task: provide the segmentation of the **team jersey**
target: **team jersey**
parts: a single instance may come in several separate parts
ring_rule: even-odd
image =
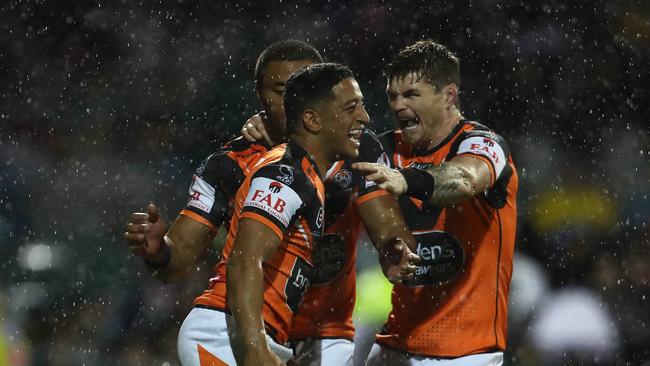
[[[388,165],[388,159],[379,140],[372,132],[366,130],[361,139],[358,158],[353,161],[338,162],[328,171],[325,183],[326,197],[325,211],[326,223],[325,233],[314,253],[314,268],[310,287],[305,296],[295,317],[290,336],[291,341],[307,338],[345,338],[351,340],[355,337],[352,317],[355,301],[356,272],[355,270],[356,244],[361,227],[361,222],[356,207],[362,203],[389,193],[378,188],[374,182],[368,181],[355,170],[351,169],[350,164],[356,161],[375,162]]]
[[[249,174],[252,168],[269,149],[266,145],[255,142],[250,142],[240,137],[222,146],[220,150],[212,154],[202,163],[193,176],[189,191],[189,197],[185,207],[179,214],[186,216],[206,225],[214,232],[223,224],[227,224],[232,214],[232,203],[236,193],[244,180],[245,176]]]
[[[476,122],[462,120],[450,135],[436,147],[426,152],[415,151],[402,140],[400,130],[386,133],[384,146],[391,157],[391,162],[398,167],[412,167],[420,169],[436,166],[457,156],[470,156],[483,160],[488,166],[492,175],[490,189],[460,204],[437,207],[407,196],[400,197],[400,205],[407,224],[417,240],[417,253],[422,261],[418,266],[415,279],[394,287],[392,295],[392,310],[384,327],[377,337],[377,343],[402,352],[432,357],[451,358],[505,349],[507,326],[507,297],[511,275],[516,226],[516,198],[518,179],[508,148],[503,138]]]
[[[195,299],[195,306],[205,307],[229,312],[226,300],[226,266],[236,235],[239,221],[244,217],[260,222],[270,228],[281,240],[278,250],[263,262],[264,284],[262,313],[267,333],[280,344],[286,343],[294,314],[309,284],[309,273],[312,266],[312,251],[317,240],[322,236],[324,224],[324,208],[325,192],[317,167],[304,150],[297,145],[289,143],[278,146],[264,155],[246,178],[239,189],[235,198],[235,212],[231,220],[228,236],[223,251],[222,260],[215,266],[215,275],[210,281],[209,289]]]
[[[387,193],[349,167],[352,161],[336,163],[327,173],[325,184],[326,189],[325,232],[321,243],[313,254],[315,263],[311,284],[295,316],[290,339],[317,338],[344,338],[352,340],[354,336],[352,316],[354,310],[356,275],[355,269],[356,245],[361,225],[355,206]],[[181,214],[205,224],[214,231],[231,217],[234,196],[246,176],[268,149],[265,145],[254,143],[238,138],[207,158],[192,177],[188,201]],[[367,129],[361,139],[357,161],[377,162],[388,166],[388,159],[379,140]]]

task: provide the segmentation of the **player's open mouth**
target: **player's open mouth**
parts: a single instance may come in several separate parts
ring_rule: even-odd
[[[403,130],[407,130],[415,128],[420,125],[420,122],[418,118],[400,118],[399,120],[400,126]]]
[[[348,136],[352,142],[359,146],[361,137],[362,137],[364,129],[362,128],[354,128],[356,129],[351,129],[348,134]]]

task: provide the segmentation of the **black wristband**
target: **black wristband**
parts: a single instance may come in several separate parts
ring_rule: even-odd
[[[163,268],[168,265],[171,260],[171,251],[169,247],[163,242],[163,246],[161,256],[162,254],[162,260],[160,260],[152,261],[148,259],[144,259],[145,264],[151,269],[155,271],[159,270]]]
[[[404,168],[399,171],[405,178],[407,185],[407,189],[406,193],[407,195],[423,201],[428,201],[433,194],[435,183],[434,177],[428,173],[426,171],[414,168]]]

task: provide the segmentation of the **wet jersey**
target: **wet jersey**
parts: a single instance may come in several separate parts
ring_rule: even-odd
[[[352,317],[355,301],[356,270],[355,272],[356,244],[361,227],[361,222],[356,207],[362,203],[389,193],[378,188],[374,182],[366,181],[364,177],[355,170],[351,169],[350,164],[356,161],[377,162],[388,166],[387,156],[381,144],[373,133],[366,131],[362,136],[359,151],[359,157],[353,161],[337,162],[327,173],[327,178],[325,183],[326,197],[325,211],[326,223],[325,233],[314,254],[314,266],[311,283],[295,317],[289,339],[296,340],[307,338],[345,338],[351,340],[355,337]]]
[[[384,136],[384,145],[395,166],[423,169],[441,164],[458,156],[471,156],[484,161],[489,167],[492,177],[490,189],[460,204],[437,207],[406,196],[400,197],[400,205],[406,221],[417,241],[417,253],[422,260],[417,269],[415,279],[394,287],[392,298],[392,310],[376,341],[380,344],[402,352],[433,357],[456,357],[505,349],[507,325],[507,296],[511,277],[516,225],[516,196],[518,185],[518,177],[506,143],[503,138],[478,123],[463,120],[446,139],[430,151],[423,152],[415,151],[402,140],[400,131],[390,132]]]
[[[314,254],[314,267],[311,284],[295,316],[290,339],[317,338],[343,338],[352,339],[354,335],[352,316],[354,310],[356,274],[355,270],[356,244],[361,225],[356,209],[357,205],[387,193],[378,189],[374,183],[367,181],[356,171],[350,168],[351,161],[337,163],[328,171],[325,183],[326,190],[325,231],[322,242]],[[239,138],[225,145],[223,149],[207,158],[194,175],[190,186],[188,203],[181,213],[215,230],[230,219],[234,196],[247,174],[267,150],[266,146]],[[376,162],[388,165],[388,159],[379,140],[372,132],[366,130],[361,139],[358,161]]]
[[[316,242],[322,235],[324,224],[324,209],[325,191],[316,166],[303,149],[296,145],[291,143],[281,145],[271,150],[261,158],[242,184],[235,198],[235,212],[231,220],[229,231],[223,252],[223,259],[215,266],[215,276],[211,279],[209,289],[195,299],[195,305],[227,311],[226,294],[226,265],[234,242],[240,218],[248,218],[259,222],[270,228],[281,240],[278,250],[269,258],[263,262],[264,284],[262,315],[269,335],[281,344],[286,342],[294,314],[309,284],[309,274],[312,263],[312,251]]]
[[[214,232],[223,224],[228,222],[232,214],[232,203],[236,193],[244,180],[245,176],[249,174],[251,169],[268,150],[268,146],[255,142],[250,142],[240,137],[226,144],[217,152],[209,156],[197,170],[193,177],[188,193],[189,197],[185,207],[180,214],[191,218],[206,225]]]

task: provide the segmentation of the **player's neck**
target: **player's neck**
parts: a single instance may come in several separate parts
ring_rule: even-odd
[[[429,142],[425,150],[430,150],[437,146],[447,138],[458,124],[463,117],[458,110],[454,109],[451,113],[448,118],[447,118],[435,128],[433,136],[429,140]]]
[[[325,151],[322,147],[319,140],[310,135],[292,134],[288,137],[291,143],[298,145],[309,155],[316,165],[321,176],[320,178],[324,180],[324,175],[334,162],[327,158]]]
[[[269,136],[273,142],[273,143],[277,145],[282,143],[287,142],[287,137],[285,133],[283,132],[278,128],[279,129],[273,129],[269,131]]]
[[[278,127],[274,125],[268,120],[266,120],[265,123],[265,127],[268,134],[274,145],[278,145],[287,142],[287,136],[283,129]]]

